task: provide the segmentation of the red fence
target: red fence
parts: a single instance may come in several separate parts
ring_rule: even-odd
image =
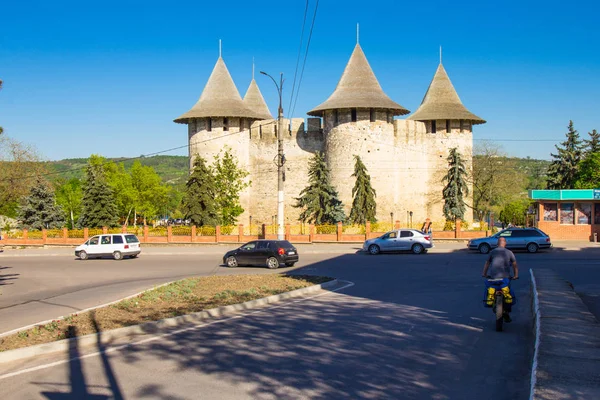
[[[232,226],[201,227],[191,226],[173,226],[154,228],[148,226],[138,227],[125,226],[117,228],[86,228],[79,230],[57,229],[53,230],[29,231],[25,228],[21,231],[14,231],[4,235],[1,244],[8,245],[79,245],[86,241],[89,237],[100,234],[115,233],[132,233],[137,235],[141,243],[167,244],[172,243],[188,244],[195,243],[244,243],[251,240],[262,239],[276,239],[277,235],[272,227],[265,225],[244,228],[244,225]],[[359,243],[371,238],[381,236],[386,231],[371,231],[371,225],[368,221],[365,226],[345,226],[340,223],[336,225],[315,226],[311,224],[306,227],[294,226],[287,224],[285,228],[285,239],[295,243]],[[433,231],[432,235],[434,239],[468,239],[486,236],[490,236],[490,231],[462,231],[460,221],[457,221],[455,231]],[[396,221],[393,227],[388,222],[389,228],[400,229],[400,222]],[[382,227],[379,223],[376,228]]]

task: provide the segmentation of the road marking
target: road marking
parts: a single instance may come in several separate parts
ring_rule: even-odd
[[[108,354],[133,346],[149,343],[185,332],[213,325],[247,317],[257,314],[262,313],[276,309],[285,308],[297,303],[316,298],[324,295],[328,295],[334,292],[337,292],[355,285],[353,282],[340,280],[339,282],[347,283],[344,286],[311,296],[288,302],[285,304],[277,306],[273,306],[224,319],[196,325],[171,332],[153,336],[136,342],[124,344],[114,347],[65,360],[45,364],[6,374],[0,376],[1,380],[24,374],[65,364],[77,360],[81,360],[97,356],[103,354]]]

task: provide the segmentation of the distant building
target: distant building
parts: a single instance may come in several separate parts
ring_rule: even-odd
[[[361,46],[357,43],[335,90],[327,100],[307,113],[313,118],[291,118],[291,130],[284,131],[285,173],[285,208],[286,222],[295,223],[301,210],[292,207],[300,192],[308,183],[308,161],[317,150],[325,153],[332,180],[349,215],[352,202],[354,154],[358,154],[366,165],[377,194],[377,218],[382,221],[398,220],[405,222],[409,212],[413,212],[413,226],[418,227],[428,216],[438,228],[443,226],[442,176],[447,172],[447,156],[450,148],[457,147],[471,170],[473,125],[487,122],[465,109],[441,62],[418,110],[406,119],[394,119],[394,117],[409,114],[409,110],[390,99],[383,91],[364,54]],[[253,222],[271,224],[277,209],[277,169],[273,161],[277,153],[277,139],[276,124],[253,78],[242,100],[223,60],[220,56],[198,101],[189,111],[177,118],[175,122],[188,125],[190,167],[198,154],[210,161],[228,145],[243,167],[250,172],[251,185],[240,197],[245,212],[238,221],[247,224],[251,215]],[[468,211],[465,220],[472,220]]]
[[[600,235],[600,189],[574,189],[570,190],[530,190],[529,195],[530,199],[535,201],[536,226],[549,235],[553,239],[566,239],[593,240]]]

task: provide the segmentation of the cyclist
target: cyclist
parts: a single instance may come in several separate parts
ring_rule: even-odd
[[[499,279],[503,279],[501,287],[507,296],[505,296],[506,300],[506,305],[503,317],[506,322],[511,322],[510,313],[513,305],[517,301],[514,293],[510,287],[510,281],[511,277],[510,270],[512,265],[514,273],[512,279],[518,279],[519,272],[516,259],[512,251],[506,249],[506,240],[503,236],[498,239],[498,247],[491,251],[489,257],[484,266],[482,274],[484,278]],[[486,297],[487,303],[483,303],[490,305],[490,296],[493,296],[493,292],[488,290],[492,284],[486,279]]]

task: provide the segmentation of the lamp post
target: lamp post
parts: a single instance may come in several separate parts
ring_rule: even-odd
[[[412,223],[413,211],[411,211],[409,212],[410,218],[410,227],[412,230]]]
[[[394,227],[394,222],[393,217],[394,219],[394,213],[392,212],[390,212],[391,224],[391,228],[393,231]]]
[[[279,241],[284,239],[284,171],[283,167],[285,163],[285,157],[283,151],[283,137],[284,127],[282,103],[283,73],[280,73],[280,80],[279,85],[272,76],[261,70],[260,73],[272,79],[277,89],[279,98],[278,115],[278,126],[277,130],[278,146],[278,152],[275,158],[275,163],[278,168],[278,196],[277,219],[278,227],[277,232]]]

